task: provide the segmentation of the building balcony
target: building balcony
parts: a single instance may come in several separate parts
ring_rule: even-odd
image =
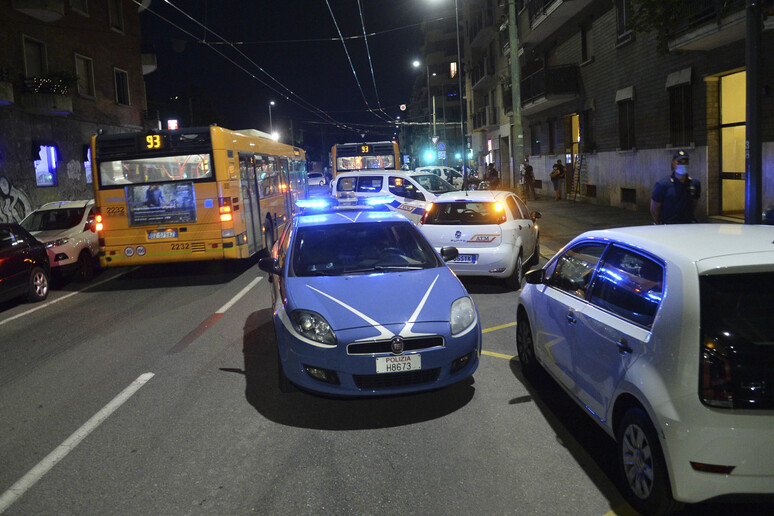
[[[670,38],[668,42],[669,51],[683,50],[696,51],[708,51],[745,38],[746,34],[746,0],[683,0],[681,4],[682,12],[679,23],[670,30]],[[770,28],[771,22],[767,22],[766,27]]]
[[[53,22],[61,19],[64,15],[64,0],[13,0],[12,6],[18,11],[44,22]]]
[[[593,2],[593,0],[526,0],[527,8],[524,15],[528,16],[530,30],[520,37],[522,45],[527,44],[535,45],[544,41],[550,37],[565,24]]]
[[[72,100],[69,96],[51,93],[40,93],[28,92],[21,95],[21,104],[27,112],[38,114],[59,116],[72,114],[73,109]]]
[[[478,110],[473,114],[472,119],[473,129],[478,129],[497,126],[498,122],[495,116],[494,110],[491,106],[487,106]]]
[[[486,10],[481,10],[472,16],[468,26],[468,38],[471,48],[482,48],[487,45],[495,33],[494,19],[493,12]]]
[[[492,89],[496,83],[496,79],[494,65],[491,59],[482,61],[475,65],[471,72],[471,83],[474,90],[479,91],[487,91]]]
[[[521,95],[522,115],[528,116],[578,98],[580,93],[579,67],[575,65],[560,66],[544,68],[528,76],[521,81]]]

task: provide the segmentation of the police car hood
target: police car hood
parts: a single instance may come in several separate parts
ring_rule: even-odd
[[[328,322],[334,331],[368,326],[406,323],[411,320],[415,322],[449,321],[451,305],[456,299],[469,295],[456,277],[446,266],[430,269],[362,275],[339,276],[287,277],[288,308],[312,310],[322,315]]]

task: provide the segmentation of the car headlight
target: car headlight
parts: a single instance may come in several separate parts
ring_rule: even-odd
[[[475,321],[476,317],[475,308],[472,301],[469,297],[462,297],[453,302],[451,307],[450,316],[451,332],[453,336],[461,332],[467,328]]]
[[[290,318],[296,331],[303,336],[315,341],[331,345],[336,345],[336,338],[332,329],[324,317],[315,312],[306,310],[295,310],[290,313]]]
[[[46,243],[45,246],[47,248],[59,247],[69,242],[69,238],[62,238],[54,240],[53,240]]]

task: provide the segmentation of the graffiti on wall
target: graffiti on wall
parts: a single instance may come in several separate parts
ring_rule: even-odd
[[[26,215],[32,211],[32,205],[28,196],[22,191],[14,187],[11,183],[9,179],[4,176],[0,176],[0,222],[20,222]]]

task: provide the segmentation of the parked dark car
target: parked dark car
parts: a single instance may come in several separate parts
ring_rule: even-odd
[[[24,295],[28,301],[34,302],[43,300],[47,297],[49,289],[50,267],[48,255],[45,246],[17,223],[1,223],[0,228],[0,303]]]

